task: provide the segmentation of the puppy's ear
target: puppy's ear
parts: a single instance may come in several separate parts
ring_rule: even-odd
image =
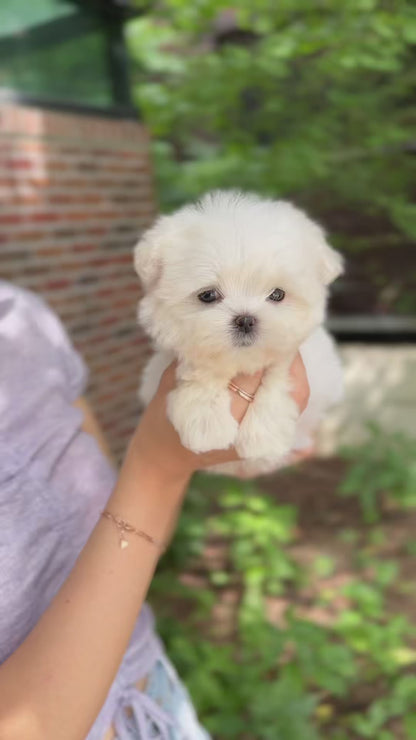
[[[134,266],[145,290],[150,290],[155,287],[161,275],[162,269],[162,236],[164,231],[163,224],[163,217],[157,221],[155,225],[143,233],[140,239],[134,249]]]
[[[310,233],[312,243],[317,251],[319,276],[324,285],[328,285],[334,281],[344,270],[344,260],[341,254],[330,246],[327,239],[326,233],[322,226],[316,222],[309,220],[309,225],[312,227]]]
[[[336,278],[344,272],[344,260],[341,254],[332,248],[327,242],[324,234],[319,246],[320,256],[320,273],[324,285],[328,285],[333,282]]]

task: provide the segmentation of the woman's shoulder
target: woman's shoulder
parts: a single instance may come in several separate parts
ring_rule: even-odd
[[[52,381],[60,383],[71,403],[85,391],[88,372],[83,360],[74,347],[66,329],[57,315],[43,298],[31,291],[0,279],[0,349],[3,360],[0,372],[0,384],[13,390],[14,394],[18,393],[18,382],[26,380],[26,385],[43,384]]]
[[[44,303],[36,294],[31,291],[4,280],[0,280],[0,321],[2,324],[18,313],[29,311],[35,311],[35,314],[38,310],[42,311]]]
[[[29,346],[33,343],[36,347],[40,341],[51,344],[68,343],[68,338],[64,329],[57,316],[42,297],[27,289],[5,281],[0,280],[0,339],[5,341],[15,339]]]
[[[0,280],[0,336],[12,336],[13,332],[23,334],[31,329],[37,328],[38,332],[53,341],[61,336],[66,334],[56,315],[47,303],[41,296],[27,289],[5,281]]]

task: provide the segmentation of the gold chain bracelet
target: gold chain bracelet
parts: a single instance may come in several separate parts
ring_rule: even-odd
[[[105,510],[100,514],[103,516],[114,521],[117,527],[120,531],[120,538],[119,545],[122,550],[129,545],[129,542],[124,535],[125,532],[132,532],[164,552],[166,548],[164,544],[155,539],[144,531],[136,529],[135,527],[119,517],[116,516],[107,510]]]

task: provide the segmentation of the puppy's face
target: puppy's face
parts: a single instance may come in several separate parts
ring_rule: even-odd
[[[218,191],[205,197],[195,206],[188,206],[169,216],[160,218],[137,245],[135,255],[136,269],[144,284],[145,294],[140,307],[140,321],[161,347],[172,350],[181,357],[205,363],[209,358],[221,362],[240,356],[242,366],[254,356],[262,363],[295,351],[300,344],[323,319],[327,292],[326,285],[342,271],[341,257],[326,244],[322,230],[300,211],[287,202],[262,200],[255,196],[226,191]]]

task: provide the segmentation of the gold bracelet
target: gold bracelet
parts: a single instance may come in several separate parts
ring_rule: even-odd
[[[117,527],[120,531],[120,540],[119,545],[122,550],[130,544],[124,535],[125,532],[131,532],[155,546],[163,552],[166,550],[166,546],[145,532],[136,528],[124,520],[114,515],[106,509],[100,514],[103,516],[114,521]]]

